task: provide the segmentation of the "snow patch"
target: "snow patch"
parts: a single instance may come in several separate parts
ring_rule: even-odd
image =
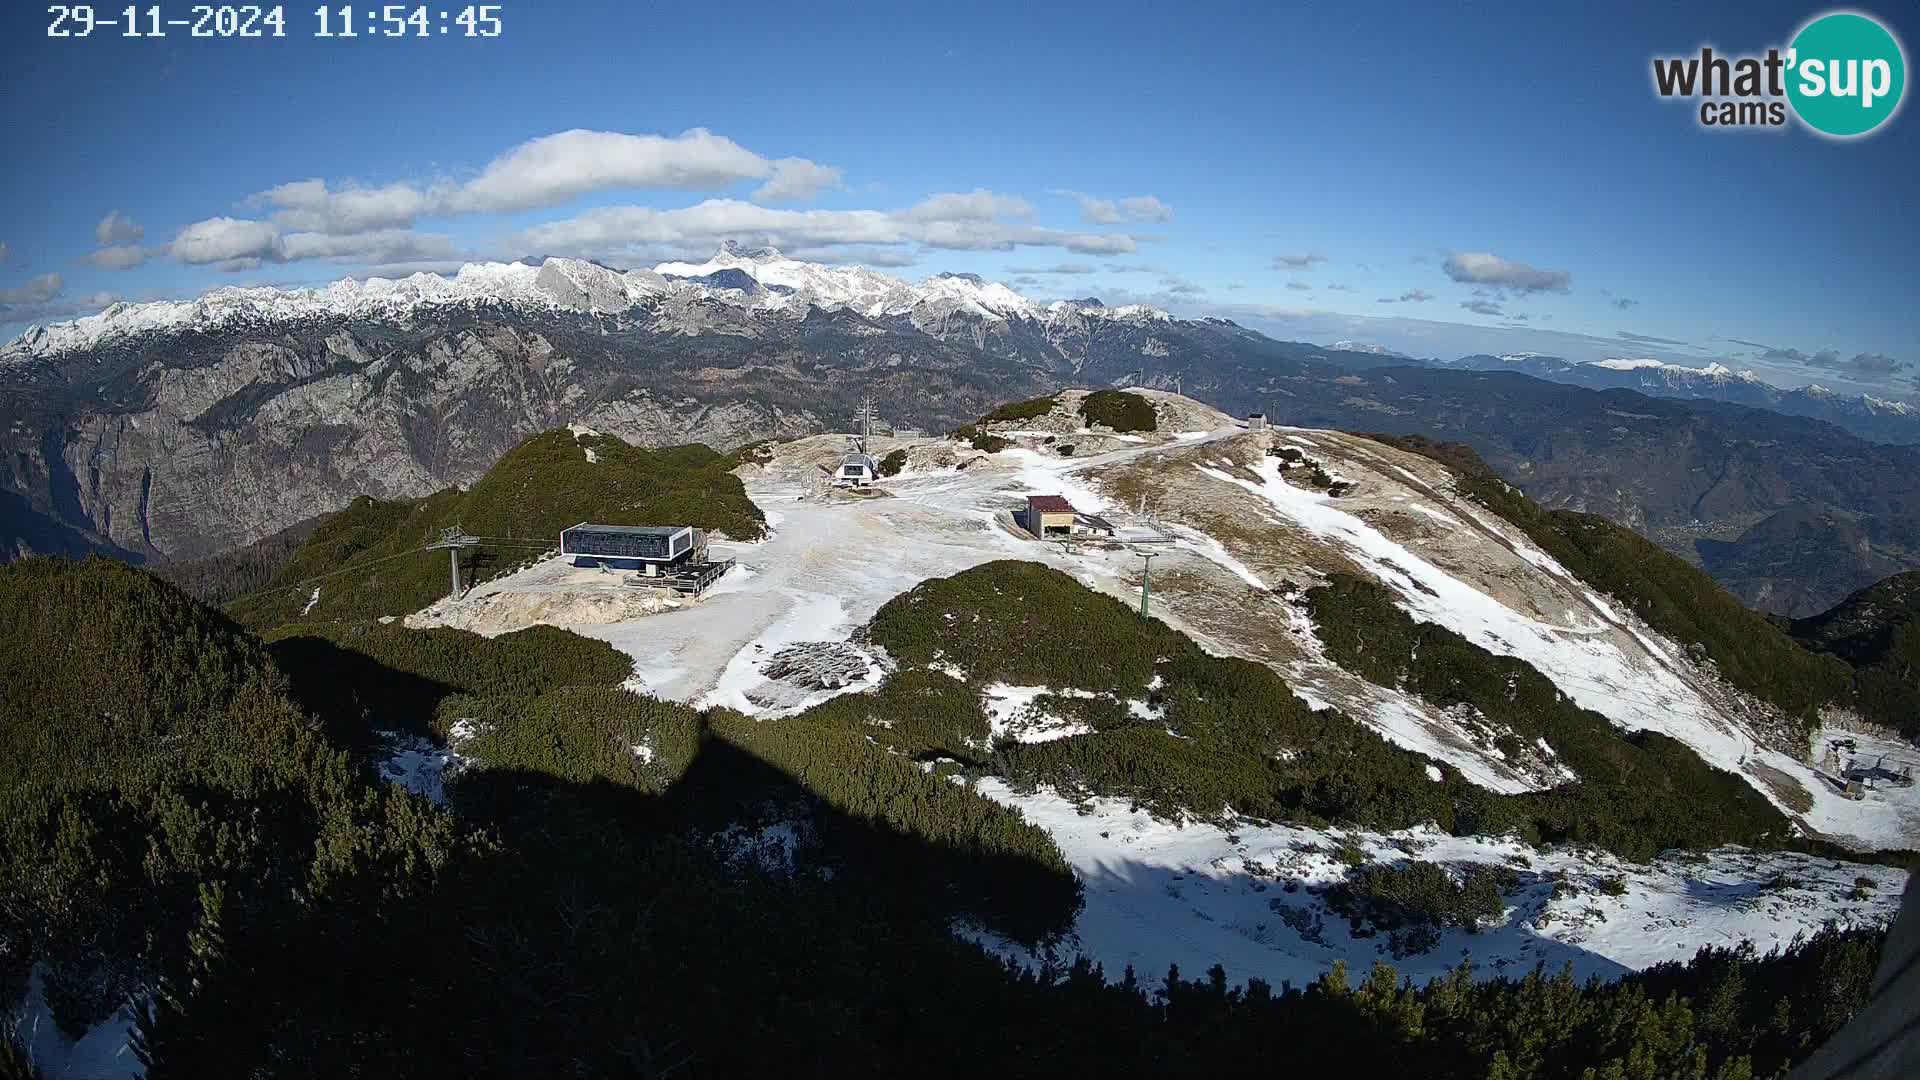
[[[391,731],[377,733],[387,749],[379,761],[379,772],[387,780],[439,804],[446,805],[446,783],[471,763],[471,759],[459,754],[459,747],[481,733],[477,722],[462,718],[451,727],[446,745],[442,746],[422,735]]]
[[[47,1002],[41,965],[35,965],[30,972],[24,996],[11,1008],[0,1006],[0,1030],[11,1023],[34,1067],[34,1075],[50,1080],[91,1080],[108,1077],[143,1077],[144,1070],[131,1045],[136,1023],[134,1006],[123,1006],[106,1019],[90,1027],[78,1040],[69,1039],[58,1025]]]
[[[1100,695],[1077,689],[1055,689],[1045,686],[1017,686],[996,682],[982,690],[982,705],[988,717],[993,737],[1027,743],[1045,742],[1093,732],[1090,726],[1046,713],[1036,703],[1041,696],[1050,695],[1091,699]]]
[[[1062,963],[1085,955],[1116,981],[1129,965],[1144,982],[1176,963],[1183,972],[1201,972],[1218,962],[1235,985],[1249,978],[1304,985],[1341,960],[1356,974],[1382,958],[1419,984],[1446,973],[1466,957],[1480,980],[1573,964],[1575,979],[1613,978],[1666,961],[1687,961],[1702,945],[1752,940],[1763,953],[1832,922],[1842,926],[1878,925],[1896,913],[1907,875],[1898,869],[1731,848],[1638,866],[1573,848],[1534,848],[1512,838],[1453,837],[1429,828],[1390,833],[1305,828],[1242,820],[1226,825],[1157,819],[1118,799],[1069,800],[1046,788],[1023,796],[999,779],[985,779],[976,788],[1049,832],[1084,885],[1085,903],[1070,935],[1053,950]],[[1388,953],[1384,937],[1355,937],[1345,919],[1328,909],[1321,894],[1349,872],[1334,852],[1354,846],[1376,861],[1422,860],[1457,867],[1503,867],[1517,875],[1504,913],[1481,931],[1442,930],[1433,949],[1397,958]],[[1036,964],[1040,954],[964,925],[957,932],[1007,957]],[[1600,891],[1614,877],[1626,886],[1619,897]],[[1873,888],[1855,890],[1856,877],[1871,880]],[[1554,873],[1567,879],[1556,899]]]

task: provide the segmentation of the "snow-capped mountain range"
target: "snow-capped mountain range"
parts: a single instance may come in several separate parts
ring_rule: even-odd
[[[794,260],[771,248],[746,249],[729,241],[704,263],[667,262],[650,269],[620,271],[578,259],[550,258],[541,263],[474,263],[450,275],[418,273],[402,278],[345,279],[315,288],[230,287],[213,290],[193,300],[114,304],[95,315],[30,329],[0,350],[0,360],[55,356],[154,332],[213,332],[235,327],[291,323],[323,317],[401,320],[429,308],[486,305],[616,315],[667,301],[713,301],[749,311],[804,316],[809,309],[853,311],[867,318],[907,316],[918,324],[959,314],[990,322],[1025,320],[1043,324],[1074,316],[1142,322],[1169,320],[1166,312],[1139,305],[1108,307],[1095,300],[1040,302],[972,274],[941,274],[913,283],[862,267],[840,267]]]
[[[1722,381],[1740,380],[1755,382],[1763,381],[1758,374],[1749,369],[1736,372],[1722,363],[1712,362],[1697,369],[1653,358],[1609,358],[1601,360],[1588,362],[1590,366],[1613,371],[1632,371],[1651,372],[1681,378],[1695,378]]]
[[[1843,394],[1816,383],[1792,389],[1779,388],[1751,369],[1738,370],[1716,361],[1696,367],[1650,357],[1620,357],[1581,362],[1535,352],[1514,352],[1496,356],[1483,354],[1436,362],[1435,366],[1475,370],[1512,371],[1551,381],[1596,389],[1628,389],[1651,396],[1720,401],[1824,420],[1869,440],[1905,444],[1920,443],[1920,405],[1868,395]]]

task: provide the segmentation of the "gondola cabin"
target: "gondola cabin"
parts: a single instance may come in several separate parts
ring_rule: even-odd
[[[833,484],[840,487],[866,487],[874,482],[878,476],[876,460],[868,454],[856,451],[843,453],[838,468],[833,477]]]

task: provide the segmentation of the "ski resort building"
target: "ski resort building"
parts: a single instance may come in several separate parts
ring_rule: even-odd
[[[626,585],[669,590],[697,597],[735,565],[733,559],[709,560],[707,530],[684,526],[646,526],[604,525],[584,522],[564,530],[561,535],[561,554],[579,566],[638,570],[624,581]]]
[[[582,522],[561,532],[561,553],[579,565],[607,565],[656,574],[663,569],[696,558],[696,552],[705,547],[702,531],[688,526],[649,526],[605,525]]]
[[[1028,496],[1023,522],[1028,531],[1037,538],[1045,539],[1081,536],[1099,536],[1112,537],[1115,533],[1115,526],[1104,518],[1077,511],[1065,497],[1057,495]]]
[[[1027,530],[1037,537],[1042,538],[1071,536],[1077,512],[1067,499],[1058,495],[1037,495],[1028,497],[1024,520]]]

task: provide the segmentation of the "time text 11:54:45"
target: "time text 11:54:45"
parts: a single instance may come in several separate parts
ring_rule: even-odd
[[[84,38],[107,32],[121,37],[284,38],[290,34],[285,5],[197,5],[178,7],[133,4],[117,12],[91,5],[49,5],[49,38]],[[344,4],[314,8],[307,29],[311,37],[324,38],[458,36],[472,38],[495,38],[504,33],[501,4],[439,8],[426,5],[392,4],[360,7]]]

